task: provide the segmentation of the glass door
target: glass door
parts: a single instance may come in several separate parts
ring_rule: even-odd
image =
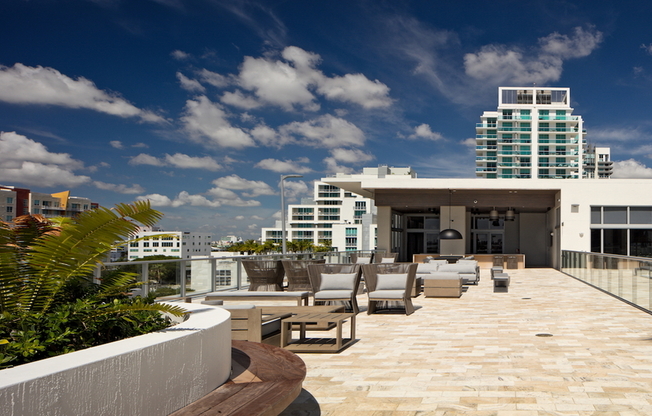
[[[474,246],[473,248],[475,254],[503,254],[503,232],[475,232],[473,242]]]

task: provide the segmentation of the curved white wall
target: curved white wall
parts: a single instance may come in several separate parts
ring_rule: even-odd
[[[230,313],[223,309],[191,304],[182,304],[184,308],[192,311],[188,320],[166,330],[119,341],[31,363],[0,371],[0,414],[4,416],[33,415],[65,416],[72,415],[134,415],[145,416],[166,415],[198,399],[225,382],[229,378],[231,363],[231,332]]]

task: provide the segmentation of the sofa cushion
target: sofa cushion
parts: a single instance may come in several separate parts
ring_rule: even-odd
[[[381,299],[395,299],[399,300],[404,298],[405,294],[405,289],[401,290],[380,290],[367,293],[370,300]]]
[[[340,299],[350,299],[353,294],[353,290],[322,290],[314,294],[314,299],[317,300]]]
[[[356,273],[322,273],[321,278],[320,291],[327,290],[347,290],[352,291],[354,288]]]
[[[402,273],[400,274],[377,274],[377,279],[376,290],[406,290],[407,279],[408,273]]]
[[[428,273],[439,270],[438,269],[439,265],[435,263],[418,263],[417,268],[417,273]]]
[[[445,272],[471,273],[476,273],[476,264],[468,263],[464,262],[466,263],[461,263],[441,265],[438,269],[438,271]]]

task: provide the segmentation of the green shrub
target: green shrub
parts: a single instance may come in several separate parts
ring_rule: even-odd
[[[21,364],[165,328],[170,324],[159,312],[165,312],[181,317],[186,311],[180,307],[153,302],[154,297],[129,299],[126,294],[135,286],[135,275],[124,270],[103,275],[100,284],[92,283],[93,271],[111,248],[128,243],[125,239],[136,232],[139,223],[152,226],[163,214],[152,209],[148,201],[139,201],[132,204],[119,204],[113,209],[101,208],[85,212],[73,219],[48,219],[39,215],[18,216],[11,223],[0,221],[0,369]]]

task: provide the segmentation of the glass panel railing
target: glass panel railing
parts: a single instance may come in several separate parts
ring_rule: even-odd
[[[652,279],[652,258],[620,256],[616,255],[568,251],[562,251],[562,272],[603,290],[646,311],[652,311],[651,293]]]
[[[369,257],[375,250],[351,250],[353,251],[296,253],[268,255],[245,255],[226,257],[216,257],[185,259],[175,259],[120,262],[107,262],[100,266],[95,276],[100,279],[108,278],[117,273],[124,272],[133,274],[140,285],[132,291],[133,295],[153,294],[157,300],[171,300],[191,296],[196,296],[214,291],[246,289],[249,285],[249,279],[241,263],[242,259],[266,260],[295,259],[299,260],[316,259],[325,259],[327,263],[350,263],[352,254],[365,257]]]

